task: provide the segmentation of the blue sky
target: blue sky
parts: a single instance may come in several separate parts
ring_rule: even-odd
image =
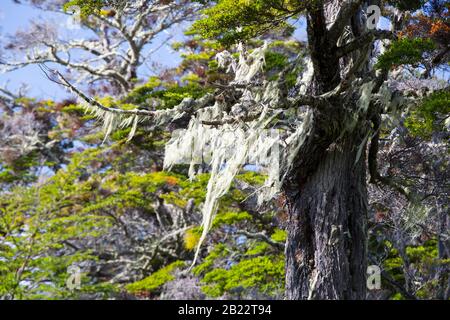
[[[13,34],[18,30],[25,30],[31,21],[38,19],[50,20],[63,28],[67,24],[68,16],[61,14],[49,13],[24,5],[17,4],[10,0],[0,0],[0,36],[4,37]],[[38,66],[33,65],[5,74],[0,73],[0,86],[7,85],[8,89],[13,90],[19,87],[23,83],[29,86],[29,96],[44,99],[52,99],[57,100],[71,95],[58,85],[49,81],[40,70]],[[175,66],[179,61],[178,54],[174,53],[169,47],[162,47],[159,51],[152,55],[152,59],[166,66]],[[69,30],[65,29],[63,32],[70,32],[71,36],[78,37],[86,36],[85,31]],[[181,34],[181,30],[173,30],[177,34],[175,38],[179,38]]]
[[[0,74],[0,85],[8,84],[8,88],[12,90],[24,83],[30,86],[30,95],[36,97],[53,99],[67,96],[67,94],[57,85],[48,81],[37,66],[31,66],[6,74]],[[19,29],[25,29],[33,19],[44,18],[48,18],[48,14],[31,8],[27,6],[15,4],[12,0],[0,0],[0,31],[2,36],[12,34]]]

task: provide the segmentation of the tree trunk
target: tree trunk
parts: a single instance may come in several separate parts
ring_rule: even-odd
[[[367,241],[367,204],[365,148],[369,129],[368,113],[360,112],[360,94],[354,89],[354,95],[345,95],[328,100],[328,105],[313,109],[311,130],[299,152],[293,168],[283,186],[286,196],[289,213],[288,236],[286,248],[286,299],[366,299]],[[325,3],[316,10],[311,10],[307,16],[308,44],[314,68],[314,76],[309,88],[309,93],[316,96],[335,89],[339,85],[345,85],[348,73],[354,72],[351,76],[365,78],[370,68],[369,59],[370,45],[366,45],[349,55],[339,57],[336,52],[336,46],[351,41],[366,31],[366,18],[361,9],[368,5],[370,1],[363,1],[355,7],[356,2],[350,5],[341,1],[333,0]],[[338,33],[330,33],[330,25],[340,20],[339,27],[348,26],[346,33],[343,29]]]
[[[444,236],[449,229],[450,231],[450,222],[448,218],[448,213],[444,207],[444,200],[439,197],[436,200],[436,207],[439,220],[438,252],[438,257],[441,261],[450,258],[450,240]],[[436,298],[443,300],[448,300],[450,297],[450,269],[448,265],[443,263],[437,267],[437,274],[436,278],[439,279],[438,290]]]
[[[322,154],[318,154],[315,170],[306,177],[304,183],[291,186],[299,189],[298,192],[286,192],[289,208],[289,216],[288,237],[286,249],[286,299],[364,299],[366,294],[366,227],[367,205],[365,156],[363,151],[357,162],[358,147],[362,144],[361,133],[353,137],[345,138],[342,142],[331,144]]]

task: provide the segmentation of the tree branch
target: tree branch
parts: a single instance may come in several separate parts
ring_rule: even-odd
[[[387,30],[377,30],[375,31],[369,31],[357,38],[352,41],[341,46],[336,49],[337,55],[338,57],[342,57],[347,55],[350,53],[360,49],[375,40],[387,39],[394,40],[396,39],[396,35],[392,32]]]
[[[202,123],[203,125],[214,126],[218,126],[226,124],[230,124],[242,122],[250,122],[256,120],[261,114],[261,112],[254,112],[254,113],[236,116],[237,117],[227,117],[222,119],[216,120],[203,120]]]
[[[158,110],[154,111],[139,109],[126,110],[113,107],[106,107],[94,99],[89,97],[69,82],[59,71],[51,69],[44,65],[40,65],[41,69],[50,81],[57,83],[67,88],[74,93],[88,104],[107,112],[115,114],[132,116],[135,115],[144,116],[153,119],[161,115],[167,114],[167,112],[173,112],[178,115],[178,118],[182,117],[178,114],[188,114],[187,115],[196,113],[197,111],[206,107],[215,100],[215,95],[209,93],[198,99],[186,98],[178,105],[172,109],[166,110]]]
[[[343,2],[336,17],[335,21],[328,30],[328,36],[331,43],[335,44],[341,35],[344,29],[350,22],[351,17],[355,14],[358,9],[363,1],[361,0],[347,0]]]
[[[244,230],[240,230],[235,233],[242,235],[252,239],[257,239],[265,242],[278,249],[283,250],[284,250],[285,246],[283,243],[277,242],[273,240],[265,234],[261,232],[259,233],[252,233]]]
[[[378,168],[378,161],[377,157],[379,149],[379,139],[381,124],[381,117],[378,113],[372,117],[372,121],[374,125],[374,130],[375,132],[371,140],[368,155],[368,162],[370,177],[370,183],[376,184],[380,183],[389,187],[400,193],[405,196],[409,201],[413,200],[410,192],[406,190],[403,186],[392,179],[391,177],[383,176],[379,173]]]

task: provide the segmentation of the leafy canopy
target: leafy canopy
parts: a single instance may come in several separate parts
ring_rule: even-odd
[[[218,0],[216,5],[206,9],[202,12],[206,17],[195,22],[192,27],[190,33],[198,33],[207,38],[216,38],[222,43],[228,45],[244,39],[249,39],[268,31],[280,31],[291,28],[287,20],[298,16],[304,10],[311,7],[316,1],[271,0]]]

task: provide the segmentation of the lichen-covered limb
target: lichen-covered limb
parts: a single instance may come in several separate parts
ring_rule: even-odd
[[[221,119],[217,120],[202,120],[202,124],[204,125],[213,126],[221,126],[221,125],[237,123],[242,122],[250,122],[256,120],[261,114],[260,112],[257,112],[247,115],[245,114],[234,117],[225,117]]]
[[[156,111],[140,110],[142,109],[125,110],[117,108],[111,107],[107,107],[103,105],[94,99],[89,97],[80,90],[70,83],[59,71],[50,69],[44,65],[40,65],[41,69],[51,81],[55,82],[67,88],[83,100],[90,105],[100,109],[107,112],[115,114],[128,115],[141,115],[154,118]]]
[[[290,103],[285,106],[285,108],[288,108],[300,106],[305,106],[318,107],[324,105],[328,96],[326,95],[315,96],[311,95],[298,95],[298,96],[291,100]]]
[[[375,40],[379,40],[386,39],[395,40],[397,36],[393,32],[386,30],[376,30],[374,31],[369,31],[360,36],[353,40],[337,48],[337,56],[340,57],[346,56],[350,53],[360,49],[365,46],[372,43]]]
[[[283,243],[272,240],[270,237],[265,234],[261,232],[257,233],[249,232],[245,230],[238,230],[236,233],[239,235],[243,235],[247,237],[248,238],[255,239],[263,241],[272,246],[278,249],[283,250],[285,246],[284,245]]]
[[[167,110],[158,110],[154,111],[138,109],[126,110],[113,107],[106,107],[94,99],[89,97],[67,80],[59,71],[50,69],[44,66],[40,66],[50,80],[64,86],[74,93],[88,104],[106,112],[119,115],[138,116],[143,116],[152,119],[157,117],[160,115],[167,113]],[[208,93],[201,98],[195,100],[191,98],[185,98],[182,102],[171,110],[175,113],[182,114],[177,117],[181,117],[183,113],[188,114],[193,114],[199,110],[206,107],[216,99],[213,94]]]
[[[1,108],[10,115],[14,114],[13,106],[12,106],[15,100],[20,98],[24,96],[23,95],[22,89],[24,88],[21,89],[16,93],[11,92],[10,90],[5,87],[0,87],[0,108]]]
[[[45,72],[48,78],[64,86],[74,93],[90,106],[88,109],[104,121],[107,135],[111,132],[112,128],[116,127],[118,123],[122,123],[126,126],[133,124],[134,129],[138,121],[145,119],[153,120],[159,124],[163,124],[180,120],[195,114],[200,110],[206,108],[215,109],[211,106],[216,99],[218,91],[222,91],[223,94],[231,93],[241,97],[242,110],[235,112],[218,114],[212,118],[202,119],[202,124],[214,126],[243,122],[250,122],[257,119],[261,114],[263,109],[263,105],[276,96],[287,96],[283,87],[284,74],[290,70],[285,70],[281,75],[278,81],[273,85],[249,78],[245,70],[249,71],[252,74],[258,73],[261,68],[261,59],[253,59],[254,63],[247,64],[246,59],[242,57],[235,68],[236,74],[236,80],[226,86],[222,85],[216,90],[215,94],[207,94],[201,98],[196,100],[189,98],[184,99],[179,105],[169,110],[161,110],[153,111],[138,109],[128,110],[112,107],[106,107],[94,99],[89,97],[66,79],[58,71],[52,70],[41,64],[41,69]],[[325,101],[325,96],[315,97],[308,95],[298,95],[296,99],[290,100],[284,98],[269,108],[274,110],[279,109],[287,109],[304,105],[317,106]],[[246,93],[251,95],[254,88],[264,91],[265,100],[257,103],[251,99],[243,97]],[[260,57],[264,52],[267,45],[260,50],[256,50],[252,55]],[[257,107],[248,109],[247,104],[251,102]],[[244,82],[239,75],[245,76]],[[284,92],[279,94],[276,92]]]
[[[336,43],[336,42],[341,35],[344,28],[349,23],[350,19],[360,7],[362,0],[348,0],[344,1],[334,1],[335,3],[328,4],[329,7],[334,5],[339,6],[339,10],[335,17],[334,21],[328,29],[328,37],[332,43]],[[328,16],[334,16],[333,14]]]

